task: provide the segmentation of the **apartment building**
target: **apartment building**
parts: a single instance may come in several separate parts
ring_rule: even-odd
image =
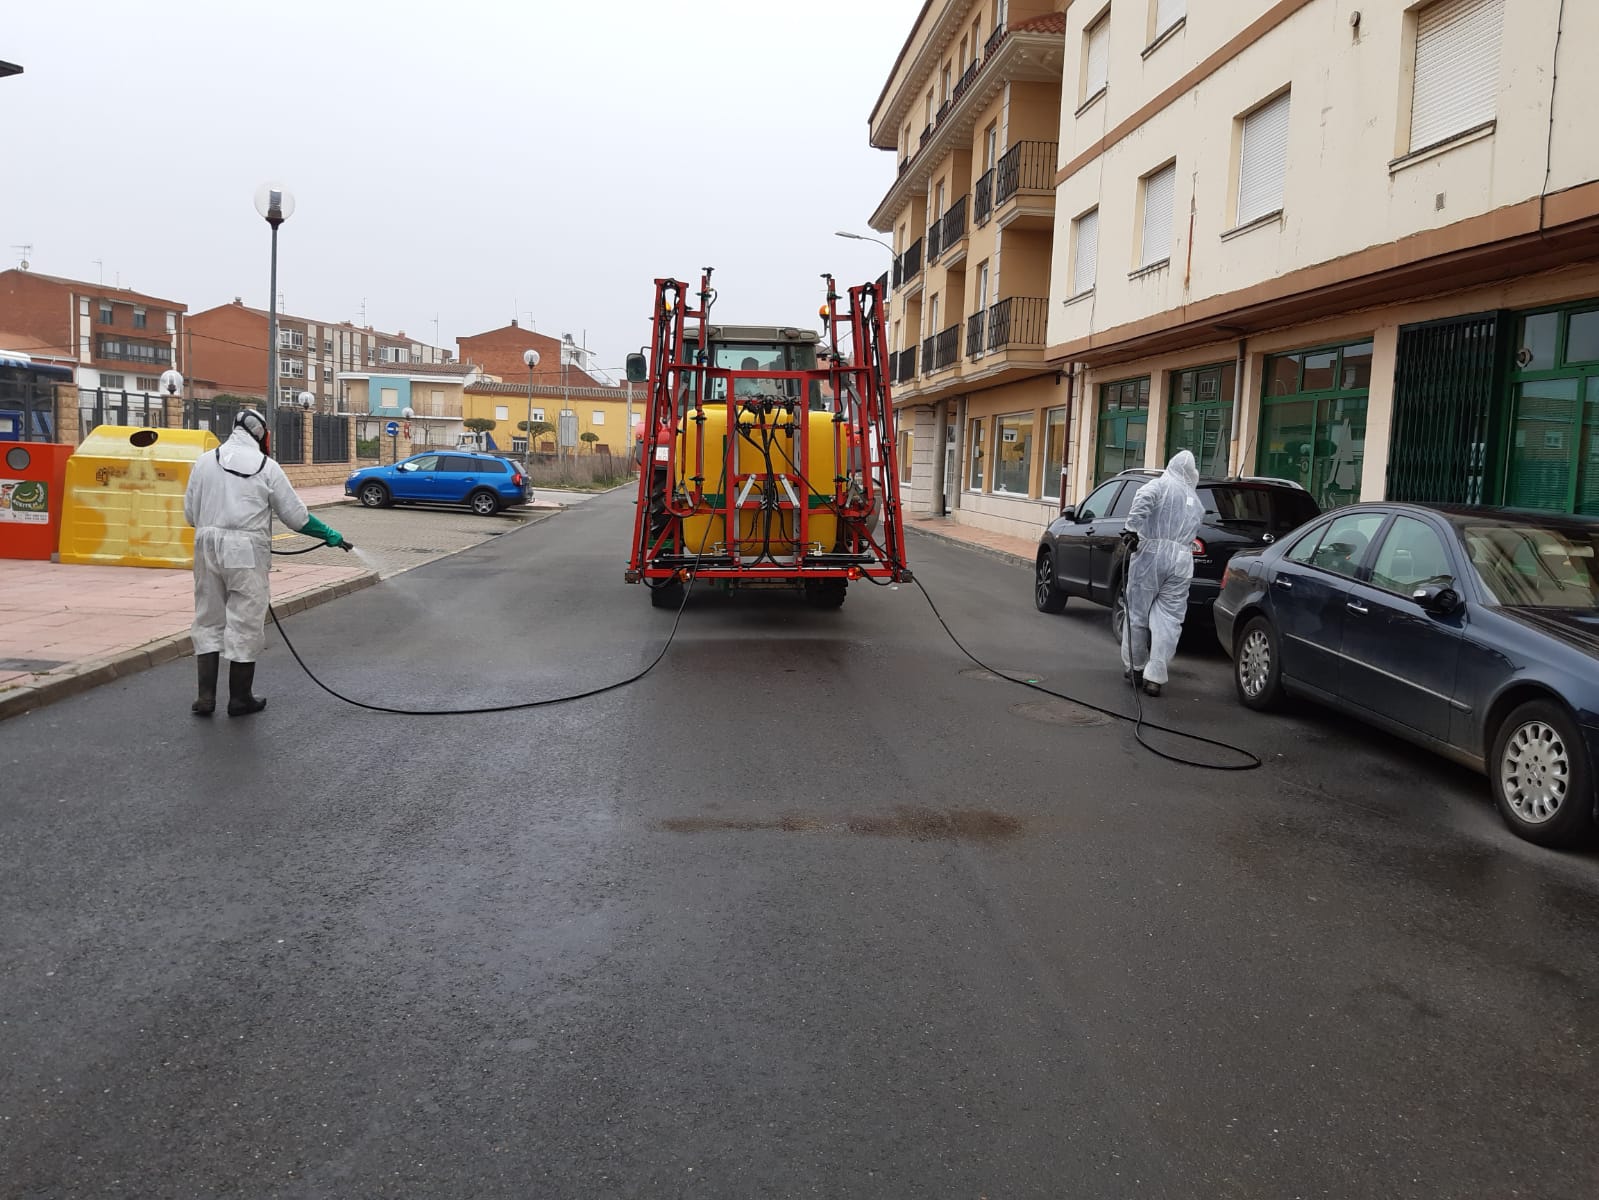
[[[1586,117],[1599,106],[1599,77],[1583,68],[1584,49],[1599,43],[1599,5],[1545,0],[1366,0],[1076,0],[1066,11],[1067,79],[1056,195],[1047,358],[1072,374],[1074,397],[1069,476],[1074,499],[1125,466],[1157,466],[1180,447],[1194,451],[1206,473],[1274,475],[1300,481],[1324,507],[1379,498],[1498,503],[1599,514],[1599,148]]]
[[[72,365],[78,388],[127,393],[137,404],[159,396],[159,377],[168,369],[186,370],[186,360],[182,340],[187,305],[123,288],[85,282],[18,269],[0,271],[0,346],[25,352],[37,359]]]
[[[556,338],[519,325],[515,318],[506,326],[456,339],[460,360],[478,363],[486,374],[509,383],[524,385],[528,382],[528,369],[522,357],[529,348],[540,355],[539,363],[532,373],[535,384],[566,384],[573,387],[602,387],[606,385],[583,370],[578,360],[584,353],[563,338]],[[568,363],[563,371],[563,344],[567,347]]]
[[[1045,358],[1054,228],[1067,0],[927,0],[899,53],[869,120],[870,143],[895,152],[898,171],[869,223],[891,237],[895,256],[888,321],[902,480],[912,512],[948,513],[959,521],[1010,533],[1036,531],[1058,507],[1069,414],[1065,372]]]
[[[293,402],[304,390],[316,397],[316,410],[329,413],[342,411],[340,403],[345,397],[338,380],[340,374],[380,367],[406,368],[452,362],[452,352],[408,337],[402,332],[390,334],[346,321],[334,322],[278,313],[277,382],[279,402]],[[233,302],[191,315],[186,325],[196,387],[208,393],[264,397],[269,366],[268,352],[270,313],[247,305],[237,296]]]

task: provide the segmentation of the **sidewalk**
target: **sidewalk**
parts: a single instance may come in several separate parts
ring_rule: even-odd
[[[0,720],[191,653],[189,630],[193,612],[193,579],[191,571],[75,565],[0,559]],[[293,614],[377,582],[377,575],[361,566],[291,561],[274,564],[270,577],[273,604],[282,616]]]
[[[980,552],[1007,562],[1033,568],[1037,552],[1037,541],[996,533],[976,527],[958,523],[948,518],[921,516],[905,516],[904,521],[906,529],[955,545]]]

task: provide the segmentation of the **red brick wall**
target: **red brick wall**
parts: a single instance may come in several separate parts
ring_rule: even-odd
[[[191,315],[187,320],[188,340],[192,341],[191,372],[194,379],[214,387],[215,391],[264,398],[268,364],[268,320],[242,306],[229,304]]]
[[[532,348],[540,354],[541,360],[533,375],[535,384],[560,385],[562,381],[561,340],[515,325],[457,339],[459,360],[475,362],[487,372],[513,384],[526,384],[529,373],[521,355]],[[604,386],[576,366],[568,368],[567,381],[571,387]]]
[[[71,289],[27,272],[9,270],[0,273],[0,330],[36,339],[38,353],[77,357],[78,349],[72,340]]]

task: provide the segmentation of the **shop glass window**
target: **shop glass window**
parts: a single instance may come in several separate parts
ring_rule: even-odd
[[[1524,318],[1520,352],[1518,356],[1518,366],[1524,371],[1537,371],[1555,369],[1561,313],[1542,313]]]
[[[1150,379],[1146,377],[1102,385],[1100,391],[1100,407],[1096,455],[1096,483],[1109,478],[1124,470],[1144,466]]]
[[[996,423],[997,433],[994,456],[993,493],[1026,496],[1030,494],[1031,466],[1033,456],[1035,419],[1032,413],[998,417]]]
[[[1570,314],[1564,358],[1566,363],[1599,363],[1599,310],[1584,311]]]
[[[1166,453],[1167,459],[1186,448],[1193,454],[1202,476],[1218,478],[1227,475],[1230,461],[1233,402],[1236,374],[1234,363],[1174,372],[1170,382],[1171,403],[1168,414]]]
[[[1256,461],[1256,473],[1298,482],[1310,492],[1323,511],[1359,500],[1363,474],[1366,417],[1372,348],[1370,341],[1268,358]],[[1297,392],[1282,391],[1295,376],[1301,381]]]
[[[981,491],[983,486],[983,420],[975,419],[970,422],[969,455],[969,474],[968,487],[974,491]]]
[[[1043,491],[1050,496],[1058,495],[1060,485],[1060,479],[1065,462],[1067,418],[1066,408],[1062,407],[1048,410],[1046,417],[1044,474],[1042,482]]]

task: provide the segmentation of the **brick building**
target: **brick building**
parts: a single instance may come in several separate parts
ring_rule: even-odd
[[[497,377],[506,383],[528,383],[528,371],[522,356],[527,349],[537,350],[541,361],[532,376],[535,385],[559,385],[564,383],[572,387],[598,388],[608,386],[584,371],[574,362],[562,377],[562,340],[521,327],[514,318],[508,325],[482,333],[456,338],[460,361],[477,363],[486,375]]]
[[[346,322],[331,322],[279,313],[278,401],[292,402],[302,390],[313,393],[318,412],[338,412],[344,395],[338,374],[388,366],[436,365],[452,361],[452,352],[407,337],[403,331],[391,334]],[[230,394],[262,398],[268,371],[269,312],[235,301],[194,314],[186,322],[197,395]]]
[[[0,271],[0,347],[24,351],[33,357],[72,365],[79,390],[100,389],[156,397],[160,373],[172,368],[186,373],[186,358],[182,341],[187,305],[135,291],[15,269]]]

